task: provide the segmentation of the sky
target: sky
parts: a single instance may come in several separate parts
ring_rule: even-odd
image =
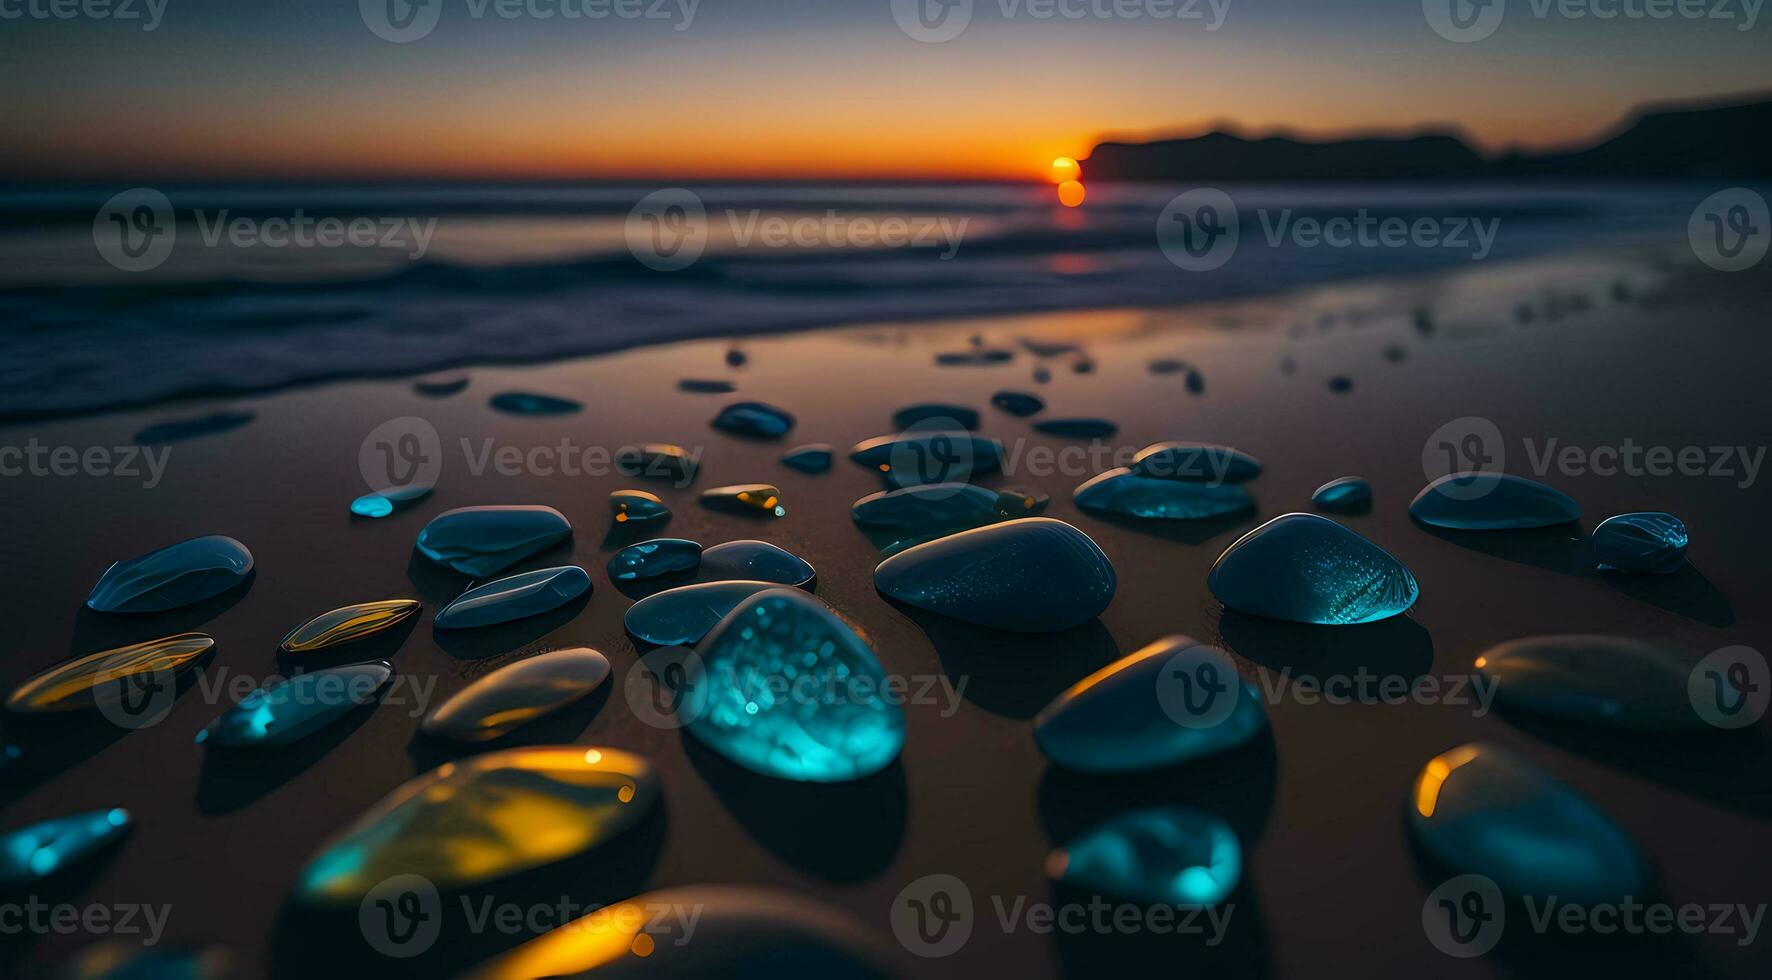
[[[1423,9],[1442,0],[975,0],[959,35],[938,43],[915,39],[895,18],[912,0],[418,0],[302,0],[0,0],[0,123],[7,135],[0,178],[102,179],[167,178],[734,178],[1039,179],[1056,155],[1084,157],[1099,138],[1197,133],[1222,120],[1256,133],[1280,128],[1309,135],[1450,125],[1482,147],[1567,145],[1597,138],[1641,103],[1772,90],[1772,13],[1754,0],[1707,0],[1691,9],[1731,13],[1733,20],[1596,16],[1668,0],[1596,0],[1582,17],[1542,0],[1499,0],[1504,17],[1489,38],[1460,45],[1437,35]],[[427,33],[404,44],[384,40],[389,3]],[[133,18],[52,15],[54,5],[126,5]],[[1168,9],[1200,14],[1197,19],[1124,16]]]

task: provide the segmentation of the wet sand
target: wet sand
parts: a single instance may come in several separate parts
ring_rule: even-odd
[[[1142,964],[1168,974],[1438,976],[1601,974],[1763,975],[1765,951],[1716,936],[1621,943],[1551,943],[1515,933],[1486,960],[1452,961],[1428,944],[1420,923],[1424,895],[1443,878],[1412,855],[1401,814],[1413,774],[1433,754],[1475,738],[1512,746],[1600,803],[1645,847],[1672,903],[1760,902],[1767,898],[1764,836],[1772,803],[1772,752],[1759,734],[1680,742],[1517,720],[1456,705],[1271,704],[1272,737],[1221,758],[1140,779],[1093,779],[1049,769],[1031,741],[1030,718],[1052,696],[1100,665],[1166,634],[1187,633],[1233,650],[1252,677],[1366,670],[1410,677],[1461,675],[1487,645],[1540,632],[1606,632],[1675,638],[1703,651],[1739,643],[1769,650],[1767,493],[1728,477],[1543,475],[1583,504],[1583,530],[1625,510],[1671,510],[1692,528],[1691,570],[1661,580],[1608,578],[1588,570],[1577,535],[1565,529],[1478,537],[1433,534],[1408,520],[1429,433],[1460,416],[1488,417],[1506,435],[1509,471],[1534,477],[1521,440],[1584,446],[1764,446],[1772,442],[1765,317],[1772,266],[1743,273],[1585,274],[1546,261],[1459,277],[1353,284],[1232,305],[873,325],[743,340],[746,364],[729,367],[724,340],[682,343],[536,367],[470,369],[470,387],[447,399],[422,398],[404,381],[355,382],[0,429],[0,445],[122,446],[151,423],[223,410],[256,412],[249,425],[173,444],[164,480],[55,476],[0,478],[9,651],[0,673],[7,686],[68,657],[191,628],[219,640],[205,674],[260,677],[290,668],[275,646],[290,626],[342,603],[412,595],[428,605],[419,624],[353,653],[389,656],[401,674],[437,678],[437,697],[537,647],[587,643],[610,656],[616,678],[583,704],[494,744],[603,744],[647,755],[663,773],[663,812],[607,849],[478,894],[504,901],[608,901],[659,888],[708,882],[762,883],[813,895],[849,911],[890,944],[889,908],[907,881],[941,872],[966,881],[976,909],[970,942],[946,960],[906,960],[918,975],[1042,977]],[[163,723],[129,734],[100,720],[5,724],[24,756],[0,772],[0,827],[116,804],[133,810],[139,825],[119,848],[37,893],[49,901],[171,903],[166,941],[230,947],[242,975],[453,970],[527,935],[446,936],[419,960],[383,961],[361,943],[354,914],[322,917],[286,907],[291,881],[320,842],[404,780],[456,754],[418,739],[410,708],[386,703],[287,749],[224,756],[191,740],[225,706],[188,689]],[[1263,460],[1253,516],[1158,528],[1080,515],[1069,492],[1094,472],[1013,473],[985,482],[1051,493],[1050,515],[1076,524],[1099,542],[1119,570],[1119,595],[1098,622],[1052,637],[994,634],[890,604],[871,587],[878,553],[848,519],[850,503],[880,486],[840,450],[888,430],[894,409],[932,399],[980,407],[984,432],[1025,448],[1086,445],[1043,435],[987,403],[1005,387],[1040,393],[1048,417],[1096,415],[1119,422],[1118,447],[1179,438],[1231,443]],[[957,709],[911,704],[902,760],[861,784],[803,788],[754,775],[631,713],[619,685],[640,654],[620,623],[629,602],[604,569],[613,549],[606,493],[633,485],[660,493],[676,514],[658,533],[704,542],[762,537],[805,557],[818,569],[817,595],[864,630],[888,672],[967,684]],[[1181,801],[1227,818],[1243,841],[1247,866],[1225,941],[1211,949],[1196,937],[1086,938],[1003,931],[996,907],[1053,900],[1041,863],[1052,846],[1124,808]],[[1294,628],[1224,612],[1204,587],[1211,561],[1241,532],[1285,511],[1308,510],[1311,489],[1345,474],[1368,477],[1376,494],[1371,513],[1339,518],[1404,561],[1420,579],[1421,599],[1406,616],[1360,628]],[[513,570],[578,562],[596,583],[589,602],[503,628],[434,633],[429,616],[467,582],[412,552],[418,529],[444,509],[487,503],[548,503],[574,521],[575,537]],[[238,536],[258,559],[250,586],[186,610],[138,617],[98,616],[80,603],[109,562],[210,532]],[[619,476],[472,475],[459,443],[604,448],[661,440],[702,450],[701,474],[687,490]],[[379,423],[409,414],[427,419],[442,436],[445,467],[436,493],[380,522],[351,518],[360,443]],[[779,444],[726,437],[706,424],[724,403],[763,399],[798,413],[799,425]],[[746,481],[778,484],[790,512],[774,522],[715,512],[695,503],[700,489]],[[36,975],[85,944],[80,936],[7,937],[0,970]],[[578,398],[583,412],[546,419],[499,415],[486,400],[507,389]],[[1587,309],[1521,324],[1510,311],[1548,289],[1587,297]],[[829,475],[802,475],[777,462],[788,447],[832,442],[840,456]],[[995,367],[936,367],[936,353],[966,349],[975,337],[1016,354]],[[1026,350],[1022,338],[1081,344],[1094,370]],[[1154,358],[1184,358],[1203,374],[1203,393],[1145,367]],[[732,379],[734,395],[679,392],[687,377]],[[1412,310],[1432,307],[1432,330],[1417,329]]]

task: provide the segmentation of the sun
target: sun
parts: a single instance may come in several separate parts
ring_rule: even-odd
[[[1054,159],[1050,166],[1051,178],[1055,184],[1079,180],[1081,173],[1080,166],[1076,160],[1067,156],[1061,156]]]
[[[1060,203],[1066,207],[1073,208],[1080,206],[1084,201],[1086,193],[1085,187],[1081,182],[1074,180],[1067,180],[1058,186],[1058,195]]]

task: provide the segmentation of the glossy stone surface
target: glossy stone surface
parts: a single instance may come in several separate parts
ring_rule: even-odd
[[[724,408],[711,422],[714,427],[723,431],[748,437],[769,439],[780,438],[792,429],[796,421],[795,416],[783,409],[762,402],[748,401],[735,403]]]
[[[648,492],[636,490],[620,490],[611,492],[609,498],[613,519],[616,524],[664,519],[670,516],[670,509],[661,498]]]
[[[1583,905],[1621,903],[1627,895],[1641,900],[1651,885],[1646,863],[1635,845],[1614,822],[1575,791],[1511,751],[1489,743],[1469,743],[1435,757],[1417,774],[1407,818],[1414,839],[1430,858],[1451,874],[1480,874],[1492,879],[1504,894]]]
[[[1324,484],[1312,493],[1312,502],[1319,508],[1326,511],[1342,513],[1362,512],[1371,509],[1372,491],[1369,483],[1360,477],[1342,477]]]
[[[1324,625],[1367,623],[1397,615],[1411,607],[1420,592],[1412,572],[1378,546],[1331,520],[1315,515],[1295,513],[1279,516],[1239,538],[1216,559],[1207,579],[1208,590],[1228,607],[1263,617]]]
[[[496,573],[567,538],[573,529],[563,514],[551,507],[531,505],[510,506],[475,506],[450,510],[434,518],[419,534],[416,547],[426,557],[476,578]]]
[[[1015,353],[1011,350],[1000,348],[974,348],[966,350],[937,352],[934,362],[939,366],[958,366],[981,367],[1007,363],[1013,359]]]
[[[438,612],[433,621],[436,628],[470,628],[486,626],[536,615],[553,610],[590,591],[592,586],[588,574],[579,566],[560,566],[515,574],[490,581],[466,591]]]
[[[468,386],[470,379],[466,372],[444,372],[422,376],[414,381],[413,386],[416,393],[429,397],[446,397],[460,392]]]
[[[1206,483],[1144,477],[1122,467],[1098,475],[1076,488],[1072,496],[1078,508],[1088,511],[1141,518],[1181,520],[1198,519],[1237,513],[1254,508],[1254,499],[1240,485]]]
[[[977,410],[964,406],[940,403],[922,403],[903,408],[893,415],[893,424],[901,431],[916,428],[935,430],[977,429],[980,419]]]
[[[779,488],[766,484],[742,484],[711,488],[700,494],[700,500],[703,505],[717,510],[761,516],[782,517],[787,513]]]
[[[624,627],[634,638],[659,646],[685,646],[699,643],[707,633],[743,601],[764,590],[788,588],[780,583],[749,580],[735,580],[692,584],[664,591],[641,599],[629,607],[624,615]]]
[[[390,515],[401,506],[429,495],[435,487],[428,483],[414,483],[400,487],[390,487],[355,498],[350,505],[351,512],[359,516],[379,519]]]
[[[516,391],[497,394],[490,399],[490,406],[505,413],[533,416],[546,416],[572,414],[582,410],[582,404],[574,400],[536,393]]]
[[[1115,594],[1117,582],[1114,569],[1102,550],[1083,532],[1064,522],[1046,518],[1027,518],[964,531],[908,549],[881,562],[875,570],[875,588],[891,598],[936,613],[994,629],[1023,632],[1059,631],[1083,624],[1103,612]]]
[[[798,556],[768,542],[749,539],[743,539],[715,545],[704,549],[699,576],[704,581],[740,580],[745,581],[762,581],[800,587],[808,586],[817,576],[813,566]]]
[[[991,402],[993,406],[1016,417],[1026,417],[1036,414],[1045,408],[1045,401],[1036,394],[1007,390],[992,395]]]
[[[825,473],[831,468],[834,456],[833,447],[828,444],[818,443],[797,447],[786,454],[780,459],[783,464],[801,472],[814,474]]]
[[[1609,518],[1596,527],[1591,537],[1597,567],[1602,570],[1664,574],[1679,570],[1683,565],[1689,538],[1687,526],[1674,515],[1658,512],[1623,513]]]
[[[1673,644],[1621,636],[1593,635],[1549,635],[1513,640],[1491,648],[1475,659],[1475,666],[1495,684],[1495,702],[1502,710],[1517,710],[1623,727],[1667,731],[1705,731],[1714,730],[1695,709],[1689,695],[1689,680],[1703,655]]]
[[[611,673],[611,665],[601,653],[585,646],[549,651],[509,664],[478,678],[430,712],[419,726],[426,735],[464,742],[482,742],[501,737],[521,725],[580,700],[605,681]]]
[[[135,434],[134,442],[145,445],[172,443],[231,430],[248,424],[256,418],[255,413],[248,411],[240,412],[225,411],[197,417],[172,420],[151,425]]]
[[[1267,717],[1258,688],[1239,679],[1228,656],[1185,635],[1162,638],[1098,670],[1056,697],[1034,720],[1034,738],[1042,753],[1059,766],[1081,772],[1120,773],[1163,768],[1227,751],[1247,743],[1267,727]],[[1228,707],[1221,699],[1235,697]]]
[[[612,581],[633,581],[692,571],[699,567],[703,548],[699,543],[685,539],[671,538],[659,538],[637,543],[621,549],[611,559],[608,565],[608,572]]]
[[[1556,489],[1525,478],[1499,473],[1480,473],[1468,475],[1448,474],[1429,483],[1412,501],[1409,510],[1412,517],[1424,524],[1456,530],[1488,530],[1536,528],[1572,522],[1580,517],[1579,504]]]
[[[1123,813],[1089,830],[1050,854],[1045,870],[1053,880],[1100,894],[1146,903],[1188,906],[1219,904],[1229,897],[1239,882],[1243,863],[1240,844],[1229,825],[1211,814],[1185,807],[1160,807]]]
[[[387,630],[416,614],[421,609],[421,603],[412,599],[394,599],[354,604],[326,612],[291,630],[280,642],[281,650],[292,653],[310,652],[353,641]]]
[[[213,648],[216,642],[207,634],[188,632],[84,656],[49,669],[21,683],[7,699],[6,709],[21,713],[49,713],[99,708],[119,704],[129,686],[120,682],[130,678],[176,680],[199,663]]]
[[[1118,430],[1117,424],[1105,419],[1089,418],[1063,418],[1061,419],[1047,419],[1034,422],[1032,427],[1037,431],[1045,434],[1072,438],[1107,438],[1113,436]]]
[[[1127,468],[1139,476],[1161,479],[1216,483],[1238,483],[1247,481],[1260,475],[1263,466],[1256,458],[1232,447],[1202,442],[1169,441],[1151,444],[1139,452]]]
[[[851,516],[856,523],[865,526],[907,530],[974,527],[998,518],[998,491],[966,483],[939,483],[920,485],[871,494],[858,500],[852,505]]]
[[[306,904],[354,908],[383,880],[396,874],[421,874],[441,890],[472,886],[566,859],[614,838],[648,813],[659,794],[658,779],[646,760],[614,749],[579,746],[540,746],[499,751],[447,763],[406,782],[324,845],[300,872],[294,894]]]
[[[692,480],[698,468],[696,456],[680,445],[660,443],[647,443],[634,446],[628,446],[618,450],[615,459],[617,467],[625,475],[685,482]]]
[[[237,748],[270,747],[290,744],[340,719],[357,707],[372,703],[394,673],[392,665],[384,660],[303,672],[268,687],[255,689],[197,734],[195,742]]]
[[[879,436],[862,441],[851,448],[849,458],[859,465],[877,472],[895,486],[964,481],[976,475],[994,472],[1002,465],[1003,445],[997,440],[969,432],[946,432],[918,431]]]
[[[709,633],[699,649],[706,677],[700,692],[692,692],[678,710],[692,718],[686,729],[704,744],[734,762],[762,774],[795,781],[834,782],[867,777],[896,759],[904,742],[905,722],[901,709],[883,698],[885,674],[874,654],[855,632],[820,602],[798,590],[763,591],[743,601]]]
[[[254,568],[254,557],[244,544],[228,536],[212,535],[182,541],[135,558],[115,562],[103,573],[86,600],[86,606],[98,612],[133,613],[162,611],[192,604],[214,597],[243,582]]]
[[[120,807],[49,819],[0,834],[0,884],[13,885],[32,883],[43,879],[118,840],[134,824],[130,812]]]
[[[736,385],[730,381],[719,379],[707,379],[686,378],[678,380],[678,390],[690,393],[707,394],[729,393],[736,390]]]

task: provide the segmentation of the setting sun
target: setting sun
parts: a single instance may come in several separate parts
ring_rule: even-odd
[[[1061,156],[1054,159],[1051,164],[1051,176],[1054,183],[1076,182],[1080,177],[1080,167],[1076,160],[1067,156]]]
[[[1074,208],[1079,206],[1084,201],[1086,192],[1084,185],[1077,180],[1067,180],[1059,185],[1058,192],[1060,203],[1067,207]]]

